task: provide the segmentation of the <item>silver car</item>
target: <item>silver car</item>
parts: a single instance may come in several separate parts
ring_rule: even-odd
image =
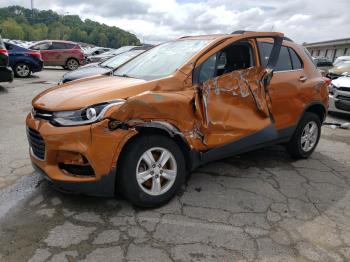
[[[349,114],[350,114],[350,73],[347,74],[334,80],[333,79],[329,88],[329,111],[334,112]]]

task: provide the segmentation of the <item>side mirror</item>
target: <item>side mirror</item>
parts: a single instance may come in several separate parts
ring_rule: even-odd
[[[266,89],[269,85],[272,79],[273,75],[273,69],[266,69],[266,73],[263,77],[262,80],[262,82],[265,88]]]

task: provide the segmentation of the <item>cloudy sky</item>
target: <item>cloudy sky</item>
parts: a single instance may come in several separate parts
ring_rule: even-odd
[[[142,40],[149,43],[156,43],[186,35],[221,33],[229,33],[237,29],[264,31],[281,31],[291,38],[298,42],[311,42],[350,37],[350,0],[316,0],[246,0],[242,1],[228,0],[57,0],[53,1],[43,0],[34,0],[35,9],[52,9],[61,14],[79,14],[83,19],[87,18],[110,25],[114,25],[134,33]],[[30,0],[0,0],[0,7],[11,5],[19,5],[30,8]]]

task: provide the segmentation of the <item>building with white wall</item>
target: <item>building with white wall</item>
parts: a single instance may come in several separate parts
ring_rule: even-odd
[[[341,39],[325,41],[312,43],[303,43],[303,46],[307,48],[313,57],[326,57],[333,61],[338,57],[341,56],[350,56],[350,38],[343,38],[345,39]]]

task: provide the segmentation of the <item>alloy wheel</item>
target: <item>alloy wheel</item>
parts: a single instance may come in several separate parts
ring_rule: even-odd
[[[17,65],[16,68],[16,74],[21,77],[27,77],[30,73],[30,67],[29,69],[28,65],[24,64],[19,64],[21,65]]]
[[[318,136],[318,127],[316,123],[317,122],[311,121],[306,124],[302,132],[301,139],[301,146],[303,150],[303,151],[308,152],[313,149],[317,142]]]
[[[68,59],[67,66],[69,70],[73,70],[77,69],[79,65],[77,61],[74,59],[70,59],[69,61]]]
[[[168,150],[164,148],[159,147],[155,147],[150,149],[143,153],[138,162],[136,169],[136,174],[137,182],[141,189],[146,193],[153,196],[158,196],[163,194],[169,190],[175,182],[177,174],[177,166],[176,161],[172,153]]]

